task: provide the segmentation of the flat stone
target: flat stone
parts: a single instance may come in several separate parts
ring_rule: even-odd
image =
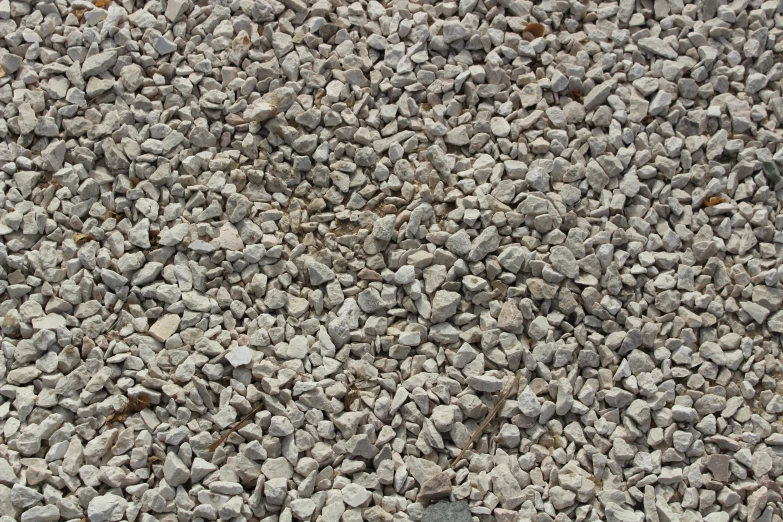
[[[65,327],[66,323],[66,318],[59,314],[49,314],[45,316],[33,319],[32,324],[34,330],[55,330],[62,327]]]
[[[246,365],[251,362],[254,350],[246,346],[239,346],[227,352],[226,358],[233,367],[238,367]]]
[[[166,314],[158,319],[149,330],[149,334],[158,341],[164,342],[177,332],[181,321],[180,316],[173,314]]]
[[[604,82],[594,87],[583,99],[583,103],[585,110],[592,110],[605,102],[610,94],[614,89],[614,85],[610,82]]]
[[[640,39],[637,43],[640,48],[659,56],[673,60],[678,58],[678,53],[665,41],[659,38],[651,37],[646,37]]]
[[[469,507],[468,502],[464,501],[456,502],[438,502],[427,507],[424,511],[422,522],[472,522],[472,516]]]
[[[113,50],[109,50],[92,55],[87,57],[82,65],[82,73],[85,78],[99,74],[109,70],[116,62],[117,58],[117,52]]]
[[[0,485],[11,486],[20,482],[17,476],[6,459],[0,458]]]
[[[451,493],[451,481],[448,475],[444,472],[437,474],[422,485],[418,495],[417,500],[425,502],[449,497]]]

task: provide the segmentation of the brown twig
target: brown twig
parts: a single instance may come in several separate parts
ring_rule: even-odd
[[[472,436],[468,442],[451,464],[453,469],[487,426],[497,414],[502,406],[503,403],[511,392],[516,386],[518,384],[522,374],[519,371],[511,384],[501,396],[496,404]]]
[[[233,433],[243,424],[251,418],[257,413],[263,409],[264,403],[260,404],[244,417],[232,427],[222,436],[208,447],[209,451],[213,452]]]
[[[106,425],[115,422],[124,422],[130,415],[141,411],[149,407],[151,403],[151,399],[147,394],[142,394],[136,397],[128,397],[128,402],[120,409],[110,414],[106,419]]]

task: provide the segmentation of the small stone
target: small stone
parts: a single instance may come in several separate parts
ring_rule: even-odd
[[[542,339],[546,336],[549,331],[549,324],[546,318],[539,316],[531,322],[528,328],[528,335],[532,338],[536,340]]]
[[[0,484],[7,486],[12,486],[20,482],[17,476],[6,459],[0,458]]]
[[[150,335],[157,340],[161,342],[165,342],[173,335],[177,332],[181,321],[179,316],[172,314],[166,314],[158,319],[149,330]]]
[[[579,269],[575,258],[570,250],[563,246],[554,246],[550,253],[550,261],[554,269],[571,279],[575,279],[579,274]]]
[[[154,46],[156,52],[161,55],[166,55],[171,53],[177,50],[176,44],[167,39],[160,35],[155,41]]]
[[[87,57],[84,61],[81,68],[83,76],[86,78],[97,75],[109,70],[116,62],[117,58],[117,52],[113,50],[108,50]]]
[[[226,353],[226,358],[233,367],[238,367],[246,365],[251,362],[254,351],[250,348],[246,346],[239,346]]]
[[[290,505],[293,515],[299,520],[310,520],[310,518],[315,511],[317,505],[310,499],[297,499],[292,501]]]
[[[370,499],[372,495],[363,487],[352,483],[344,487],[341,491],[342,499],[348,506],[356,508],[362,505]]]
[[[34,506],[24,511],[21,516],[21,522],[56,522],[60,517],[60,512],[57,506],[49,504],[45,506]],[[116,518],[115,520],[120,520],[120,518]],[[99,518],[98,522],[101,522]]]
[[[23,103],[19,105],[18,114],[18,123],[21,134],[29,134],[35,129],[38,123],[38,118],[34,111],[29,103]]]
[[[307,269],[311,285],[320,285],[335,279],[335,275],[334,271],[325,265],[314,261],[307,263]]]
[[[500,243],[500,238],[496,226],[490,226],[481,233],[471,244],[471,249],[467,256],[468,261],[478,261],[485,258],[488,254],[497,250]]]
[[[461,298],[460,294],[454,292],[441,290],[436,293],[434,298],[432,301],[432,312],[431,319],[432,323],[439,323],[444,321],[455,314]]]
[[[437,474],[422,485],[416,500],[428,502],[430,501],[450,497],[452,484],[448,474],[444,472]]]
[[[225,223],[220,230],[220,243],[221,247],[227,250],[242,251],[245,246],[239,234],[234,226],[229,223]]]
[[[524,330],[523,315],[517,306],[512,301],[508,301],[502,305],[498,318],[498,327],[509,332],[516,333],[520,333]]]
[[[488,376],[470,376],[467,380],[468,384],[474,389],[481,392],[493,393],[498,392],[502,389],[503,385],[502,381],[494,377]]]
[[[560,510],[566,509],[574,504],[576,500],[576,495],[574,492],[566,490],[559,486],[555,486],[549,490],[549,499],[555,509]]]
[[[604,82],[595,87],[584,97],[583,101],[584,109],[589,111],[604,103],[613,89],[613,84],[609,82]]]
[[[293,469],[288,461],[284,457],[276,458],[267,459],[262,465],[261,470],[264,476],[268,479],[290,479],[293,475]]]
[[[641,38],[638,42],[637,42],[640,48],[656,55],[673,60],[678,58],[677,51],[671,48],[669,44],[660,38],[650,37]]]
[[[712,473],[714,479],[721,482],[725,482],[729,480],[730,476],[729,470],[731,459],[728,455],[714,454],[705,458],[705,464]]]
[[[423,513],[422,522],[472,522],[472,516],[467,502],[463,501],[457,502],[439,502],[431,505],[426,508]]]
[[[189,470],[181,460],[175,453],[169,452],[166,457],[163,467],[163,473],[166,480],[170,486],[175,487],[185,484],[190,478],[190,474]]]
[[[610,503],[605,507],[605,512],[608,522],[642,522],[644,519],[644,513],[624,508],[615,503]]]
[[[127,501],[123,498],[112,494],[107,494],[94,497],[89,503],[87,511],[87,516],[91,522],[117,522],[123,519],[128,505]]]
[[[523,391],[518,398],[518,402],[521,413],[532,418],[538,417],[541,412],[541,406],[536,396],[532,391],[528,385]]]
[[[33,320],[32,325],[34,330],[55,330],[66,325],[65,318],[58,314],[48,314],[48,315],[34,319]]]

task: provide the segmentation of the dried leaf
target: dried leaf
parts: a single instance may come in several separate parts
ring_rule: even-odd
[[[89,234],[81,233],[76,232],[78,233],[74,233],[73,238],[74,242],[78,244],[82,244],[86,242],[87,241],[95,241],[96,239],[93,235]]]
[[[353,404],[355,400],[360,399],[361,395],[360,391],[356,389],[350,389],[346,394],[344,398],[344,407],[345,411],[350,411],[350,406]]]
[[[704,205],[708,207],[711,207],[719,204],[725,202],[725,198],[721,196],[711,196],[705,200]]]
[[[158,462],[160,462],[162,459],[160,457],[153,455],[147,458],[149,464],[152,464]]]
[[[106,420],[106,424],[114,422],[124,422],[131,414],[139,412],[150,406],[151,402],[150,396],[144,394],[136,396],[132,396],[128,398],[128,402],[120,409],[109,415]]]
[[[546,30],[544,25],[539,23],[529,23],[524,27],[524,32],[528,32],[537,38],[542,38],[545,34]]]
[[[519,371],[511,384],[499,398],[496,404],[481,424],[473,434],[466,445],[452,462],[451,466],[453,469],[462,458],[466,452],[480,435],[486,427],[497,414],[502,406],[503,403],[510,393],[518,384],[522,374]]]
[[[111,0],[95,0],[94,5],[99,8],[102,8],[107,7],[111,4]]]
[[[110,424],[116,422],[123,422],[128,419],[129,413],[123,409],[116,411],[108,416],[106,419],[106,424]]]
[[[87,10],[86,8],[83,8],[79,9],[73,9],[70,14],[73,14],[76,19],[81,21],[83,17]]]

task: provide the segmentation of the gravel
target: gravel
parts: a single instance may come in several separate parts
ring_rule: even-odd
[[[783,177],[783,3],[759,0],[479,1],[181,0],[0,0],[0,522],[306,521],[783,522]]]

